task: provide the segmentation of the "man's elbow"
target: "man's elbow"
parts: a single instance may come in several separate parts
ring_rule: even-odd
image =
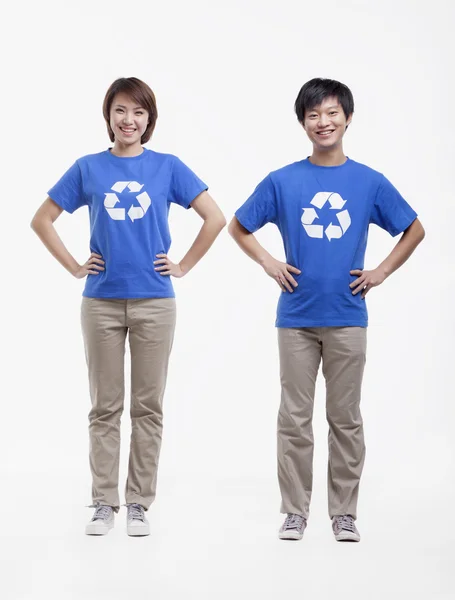
[[[230,222],[228,228],[228,233],[235,239],[236,239],[236,235],[238,232],[239,227],[239,223],[236,217],[234,216]]]
[[[416,229],[416,233],[418,240],[419,244],[425,237],[426,233],[424,228],[421,222],[417,219],[416,218],[415,225]]]

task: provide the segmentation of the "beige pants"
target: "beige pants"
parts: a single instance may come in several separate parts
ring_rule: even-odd
[[[315,386],[321,358],[326,385],[326,413],[329,426],[328,499],[330,517],[337,515],[349,514],[356,518],[359,484],[365,456],[363,425],[360,410],[361,386],[366,356],[366,328],[356,327],[325,327],[321,328],[278,328],[282,396],[278,419],[278,474],[282,500],[281,510],[285,513],[295,513],[308,517],[312,488],[313,440],[312,421]]]
[[[84,297],[82,301],[81,318],[88,370],[92,408],[89,414],[90,462],[92,476],[92,491],[93,503],[113,506],[117,511],[120,504],[118,489],[120,438],[120,421],[124,405],[124,361],[126,336],[128,332],[131,358],[131,417],[132,427],[128,474],[125,493],[127,503],[139,503],[147,510],[155,497],[157,473],[162,434],[162,403],[175,326],[176,310],[174,298],[126,299],[101,299]]]

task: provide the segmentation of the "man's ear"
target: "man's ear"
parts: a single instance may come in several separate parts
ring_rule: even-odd
[[[353,116],[352,114],[348,116],[346,124],[346,131],[349,125],[350,125],[352,121],[352,116]]]

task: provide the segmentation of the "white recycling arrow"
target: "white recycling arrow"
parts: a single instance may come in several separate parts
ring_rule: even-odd
[[[118,182],[117,182],[110,188],[114,191],[119,193],[123,192],[126,188],[126,187],[130,185],[130,182],[126,181],[120,181]]]
[[[113,208],[118,201],[119,203],[119,200],[115,193],[106,193],[105,195],[104,206],[107,208]]]
[[[301,220],[302,224],[307,225],[311,225],[318,216],[316,210],[313,208],[303,208],[302,210],[304,211],[302,215]]]
[[[324,230],[322,225],[307,225],[303,224],[303,226],[305,230],[309,237],[316,238],[323,238],[323,236]]]
[[[104,205],[108,213],[113,220],[125,220],[125,208],[114,208],[115,204],[119,201],[115,193],[106,193],[105,196]]]
[[[338,193],[332,193],[329,197],[328,199],[331,206],[331,209],[337,209],[339,210],[343,208],[346,202]]]
[[[139,202],[144,212],[144,214],[146,213],[151,204],[151,200],[147,192],[142,192],[144,193],[139,194],[136,198]]]
[[[138,182],[132,181],[134,182],[130,182],[127,187],[128,187],[131,192],[136,192],[141,190],[144,184],[139,184]]]
[[[312,204],[318,208],[321,209],[325,204],[328,199],[332,194],[332,192],[318,192],[311,201],[311,205]]]
[[[334,238],[336,239],[341,238],[343,234],[342,228],[340,226],[334,225],[331,222],[327,228],[326,227],[325,233],[330,242]]]
[[[337,217],[343,231],[343,235],[347,230],[351,224],[351,219],[348,210],[345,210],[336,214]]]
[[[136,207],[132,205],[131,206],[128,212],[128,215],[133,222],[135,221],[133,220],[141,219],[144,215],[145,214],[142,208],[143,207]]]
[[[121,193],[128,188],[129,192],[132,193],[139,192],[145,186],[135,181],[118,181],[111,188],[114,192],[105,193],[104,205],[110,217],[114,220],[125,220],[126,216],[124,208],[115,208],[115,205],[120,201],[115,192]],[[143,192],[135,197],[141,206],[136,206],[132,205],[128,211],[128,215],[133,222],[144,217],[151,204],[151,200],[147,192]]]

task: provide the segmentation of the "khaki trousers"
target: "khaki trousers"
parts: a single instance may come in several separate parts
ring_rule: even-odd
[[[90,464],[92,476],[92,490],[93,504],[111,505],[117,510],[120,505],[118,489],[120,442],[120,421],[124,406],[124,366],[125,342],[128,333],[131,358],[131,407],[130,411],[132,427],[128,471],[125,494],[126,503],[139,503],[147,510],[155,497],[158,464],[162,437],[162,403],[175,326],[176,311],[175,298],[122,299],[104,299],[83,297],[81,309],[81,320],[89,378],[89,383],[92,406],[89,416]]]
[[[294,513],[308,517],[312,488],[313,439],[312,420],[316,379],[321,359],[326,385],[326,415],[329,426],[328,443],[329,454],[328,467],[328,500],[329,516],[349,514],[356,518],[359,486],[365,455],[363,424],[360,410],[361,386],[366,356],[366,328],[356,327],[324,327],[320,328],[278,328],[278,334],[282,393],[278,419],[278,475],[282,499],[281,512]]]

